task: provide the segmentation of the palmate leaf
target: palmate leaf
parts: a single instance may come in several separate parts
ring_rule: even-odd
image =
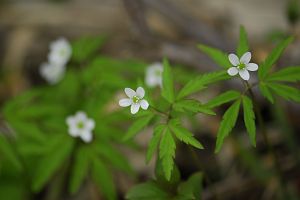
[[[239,98],[241,94],[239,92],[232,90],[225,92],[216,97],[212,99],[204,105],[207,106],[209,108],[214,108],[216,107],[224,104],[237,99]]]
[[[173,109],[180,112],[191,113],[203,113],[211,115],[215,115],[215,111],[214,113],[210,108],[198,101],[193,99],[182,99],[184,100],[176,101],[173,105]]]
[[[274,103],[274,99],[272,94],[269,88],[265,82],[260,82],[259,85],[259,89],[263,96],[268,99],[271,103]]]
[[[163,136],[162,137],[159,148],[159,158],[161,159],[163,168],[164,170],[165,176],[167,180],[170,180],[172,171],[173,170],[174,162],[173,160],[175,156],[175,153],[176,145],[170,130],[167,128]]]
[[[226,73],[228,72],[221,70],[223,71],[220,71],[204,74],[197,77],[188,82],[180,91],[176,99],[181,99],[196,92],[198,92],[206,88],[207,86],[208,85],[219,81],[228,79],[231,77]]]
[[[32,183],[32,187],[33,191],[40,191],[45,185],[53,175],[61,166],[62,164],[70,154],[72,150],[74,142],[68,135],[64,136],[56,136],[55,139],[52,144],[49,144],[49,150],[46,155],[43,155],[43,157],[39,162],[37,168],[36,166],[34,177]]]
[[[227,54],[223,52],[218,49],[201,44],[200,43],[197,47],[201,50],[206,54],[220,66],[226,69],[232,66],[228,58],[228,54]]]
[[[23,169],[23,167],[18,157],[17,153],[14,148],[5,137],[5,136],[0,133],[0,151],[1,157],[2,157],[6,158],[8,162],[10,162],[15,169],[19,170],[19,171]]]
[[[146,163],[150,163],[149,162],[153,156],[154,153],[158,146],[162,135],[167,127],[165,124],[159,124],[154,128],[154,132],[152,137],[149,143],[148,149],[147,150],[146,159]]]
[[[162,75],[163,80],[162,81],[163,85],[162,90],[162,95],[169,103],[173,103],[175,98],[174,93],[173,77],[171,68],[167,59],[165,58],[163,61],[163,65],[164,67]]]
[[[126,141],[132,138],[137,134],[144,128],[146,127],[154,116],[153,114],[149,114],[147,115],[142,117],[136,120],[130,127],[123,138],[124,141]]]
[[[291,82],[295,82],[300,81],[300,66],[294,66],[290,67],[287,67],[279,71],[273,73],[268,76],[266,80],[269,81],[280,81]]]
[[[286,48],[293,40],[293,37],[289,37],[278,44],[271,52],[265,60],[260,66],[258,70],[259,81],[260,80],[264,80],[275,62],[278,60],[282,53]]]
[[[112,175],[110,171],[105,165],[98,157],[94,156],[93,160],[92,171],[92,177],[94,181],[99,187],[101,189],[101,193],[105,196],[105,199],[110,200],[115,200],[117,199],[117,195],[115,186]]]
[[[153,181],[150,181],[145,183],[139,184],[130,189],[130,190],[126,195],[126,199],[131,200],[165,200],[170,198],[169,194],[162,189]]]
[[[197,140],[194,138],[193,134],[188,131],[188,130],[181,126],[181,124],[176,121],[178,120],[170,120],[168,124],[171,130],[179,140],[196,148],[200,149],[204,149],[203,145]]]
[[[239,57],[240,57],[245,53],[248,51],[249,51],[249,47],[247,38],[247,34],[245,29],[242,25],[240,28],[240,33],[238,46],[236,51],[238,56]]]
[[[235,125],[238,115],[238,114],[241,101],[240,99],[236,101],[228,108],[228,109],[223,116],[220,126],[218,131],[216,144],[215,153],[218,153],[220,150],[223,144],[225,138],[231,131]]]
[[[253,109],[253,105],[252,101],[249,97],[245,96],[243,96],[243,101],[242,99],[243,104],[244,118],[244,122],[248,133],[250,138],[251,143],[255,148],[256,144],[256,132],[255,119],[255,115]]]
[[[81,185],[84,179],[87,175],[89,168],[89,160],[90,162],[89,152],[87,148],[85,147],[79,147],[77,151],[75,157],[75,159],[74,166],[72,166],[72,170],[71,177],[70,181],[69,188],[70,193],[75,194],[73,193],[77,192]]]
[[[287,100],[291,100],[299,103],[300,101],[300,90],[296,88],[291,87],[286,85],[281,84],[272,82],[271,84],[271,82],[267,84],[271,89],[273,91],[278,95],[282,97]]]

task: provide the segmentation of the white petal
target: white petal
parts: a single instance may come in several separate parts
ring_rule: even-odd
[[[248,64],[247,64],[246,68],[248,69],[246,70],[253,71],[257,71],[258,69],[258,65],[254,63],[250,63]]]
[[[239,74],[243,80],[249,80],[250,76],[248,71],[245,69],[241,70],[239,70]]]
[[[66,118],[66,122],[68,126],[73,126],[75,124],[75,120],[73,116],[69,116]]]
[[[143,98],[145,95],[145,91],[142,87],[138,87],[136,91],[136,95],[140,98]]]
[[[76,137],[80,135],[80,130],[78,130],[78,128],[74,126],[71,127],[70,126],[68,131],[70,136],[71,135],[72,137]]]
[[[92,133],[89,131],[85,131],[81,133],[83,134],[80,135],[80,137],[84,142],[88,143],[92,141]]]
[[[76,120],[81,121],[86,121],[87,117],[85,112],[81,111],[79,111],[77,112],[75,118],[76,116]]]
[[[86,128],[86,129],[90,130],[90,131],[94,129],[95,125],[95,121],[92,119],[88,119],[85,126]]]
[[[138,111],[140,107],[140,104],[132,104],[131,107],[131,112],[132,114],[136,114]]]
[[[119,100],[119,105],[122,107],[126,107],[131,105],[132,104],[132,100],[128,98],[124,99]]]
[[[144,99],[140,101],[141,108],[145,110],[147,110],[148,106],[149,108],[149,103],[145,100]]]
[[[244,53],[240,59],[240,62],[246,64],[248,64],[250,62],[251,58],[251,52],[246,52],[245,55]]]
[[[125,92],[128,97],[131,98],[136,95],[136,92],[130,88],[125,88]]]
[[[159,84],[158,83],[157,79],[158,81],[157,77],[151,75],[147,75],[145,79],[145,82],[148,87],[154,87]]]
[[[237,66],[239,63],[239,58],[234,54],[229,54],[228,59],[229,57],[229,60],[233,66]]]
[[[230,76],[235,76],[238,72],[238,71],[237,67],[232,67],[228,69],[227,72]]]

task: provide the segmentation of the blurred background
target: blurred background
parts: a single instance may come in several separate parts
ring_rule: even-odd
[[[120,59],[138,59],[150,63],[159,61],[165,56],[169,58],[171,62],[183,66],[187,70],[201,72],[209,72],[219,69],[210,59],[196,48],[197,43],[201,43],[215,47],[227,52],[234,52],[238,38],[240,25],[244,26],[248,34],[249,42],[254,59],[257,63],[263,60],[275,44],[287,35],[295,35],[295,40],[285,53],[278,63],[277,69],[283,66],[300,66],[300,0],[83,0],[0,0],[0,106],[24,91],[44,83],[38,72],[39,66],[47,57],[49,43],[59,37],[64,36],[71,41],[82,37],[104,35],[107,41],[98,53],[104,55]],[[203,193],[203,199],[273,199],[279,182],[271,181],[266,184],[263,180],[268,170],[263,166],[269,166],[271,160],[259,134],[257,147],[255,155],[243,150],[252,147],[243,145],[242,141],[238,147],[228,138],[222,152],[217,155],[213,154],[213,147],[215,140],[215,136],[211,134],[216,132],[221,117],[203,118],[204,129],[208,131],[200,137],[211,147],[199,153],[202,170],[208,174]],[[272,143],[279,155],[286,181],[295,199],[299,199],[300,183],[299,147],[300,119],[300,105],[289,102],[285,103],[279,102],[273,110],[263,97],[258,96],[258,101],[263,109],[268,128],[271,133]],[[138,171],[141,181],[153,174],[153,166],[144,164],[144,152],[127,154],[133,166]],[[189,162],[189,157],[183,149],[178,152],[176,159],[183,178],[187,177],[189,173],[197,168],[193,162]],[[118,185],[122,193],[135,183],[120,178]],[[225,86],[218,86],[202,95],[209,97],[223,90]],[[238,89],[240,84],[232,80],[226,87]],[[137,141],[146,147],[148,139],[141,135]],[[219,180],[219,174],[223,174],[223,178]],[[246,136],[240,140],[249,140]],[[237,154],[242,161],[237,161]],[[262,164],[257,167],[258,162]]]

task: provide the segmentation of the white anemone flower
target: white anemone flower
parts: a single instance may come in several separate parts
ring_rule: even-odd
[[[147,67],[146,72],[145,82],[148,87],[153,87],[158,86],[162,87],[162,78],[163,66],[162,64],[157,62],[158,63],[154,63]]]
[[[125,88],[125,94],[129,97],[127,98],[122,99],[119,101],[119,105],[122,107],[126,107],[131,106],[131,112],[132,114],[136,114],[139,110],[140,107],[145,110],[147,110],[149,106],[149,103],[144,99],[143,99],[145,95],[145,91],[142,87],[138,87],[136,91],[135,91],[130,88]]]
[[[73,137],[80,137],[83,141],[87,143],[91,142],[93,137],[92,132],[95,126],[95,123],[93,119],[87,117],[86,113],[82,111],[78,111],[75,115],[67,117],[66,122],[68,126],[68,130],[69,134]]]
[[[254,63],[249,63],[251,59],[251,52],[245,52],[247,53],[243,54],[241,58],[239,59],[237,55],[233,54],[229,54],[229,57],[228,55],[229,60],[234,67],[229,68],[227,71],[230,76],[234,76],[238,74],[239,74],[242,79],[247,81],[250,77],[250,75],[248,71],[257,71],[258,69],[258,65]]]
[[[48,59],[50,63],[61,64],[59,65],[64,65],[68,62],[70,58],[72,53],[72,49],[70,43],[64,38],[60,38],[50,44],[50,51],[48,55]]]
[[[39,70],[40,74],[48,83],[53,85],[54,84],[58,83],[63,77],[65,73],[65,67],[63,66],[52,63],[44,63],[40,66]]]

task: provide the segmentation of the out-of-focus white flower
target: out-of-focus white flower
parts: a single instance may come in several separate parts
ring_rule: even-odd
[[[40,74],[47,82],[51,84],[55,84],[60,81],[63,77],[65,73],[65,66],[58,65],[54,63],[44,63],[40,66],[39,70]]]
[[[130,88],[125,88],[125,92],[126,94],[129,98],[120,99],[119,104],[122,107],[126,107],[131,106],[131,112],[132,114],[136,114],[139,110],[140,107],[145,110],[147,110],[149,105],[149,103],[144,99],[143,99],[145,95],[145,91],[142,87],[138,87],[136,91],[135,91]]]
[[[162,87],[162,79],[163,65],[160,63],[153,63],[153,64],[147,67],[146,72],[145,82],[147,86],[152,87],[158,86]]]
[[[48,60],[50,63],[61,64],[59,65],[64,65],[68,62],[70,58],[72,53],[72,49],[70,43],[64,38],[60,38],[50,44],[50,51],[48,55]]]
[[[246,52],[245,55],[244,53],[240,59],[234,54],[229,54],[228,59],[229,57],[229,60],[234,67],[229,68],[227,71],[229,75],[234,76],[238,74],[239,74],[242,79],[245,80],[249,80],[250,76],[249,72],[247,71],[257,71],[258,69],[258,65],[254,63],[249,63],[251,59],[251,54],[250,52]]]
[[[66,122],[68,126],[68,130],[69,134],[73,137],[80,137],[83,141],[87,143],[91,142],[93,137],[92,132],[95,126],[95,123],[93,119],[87,117],[86,113],[82,111],[78,111],[74,116],[71,116],[67,117]]]

